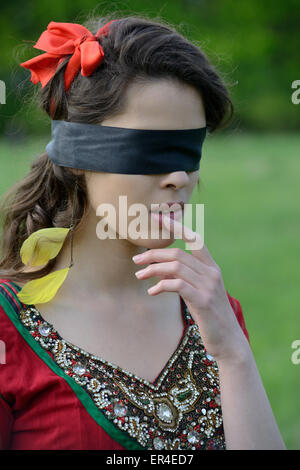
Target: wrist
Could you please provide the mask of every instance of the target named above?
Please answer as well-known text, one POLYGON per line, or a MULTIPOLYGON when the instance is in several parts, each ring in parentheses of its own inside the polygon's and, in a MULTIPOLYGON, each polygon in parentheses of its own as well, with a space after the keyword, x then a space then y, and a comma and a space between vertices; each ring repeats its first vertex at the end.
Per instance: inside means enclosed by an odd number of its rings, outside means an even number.
POLYGON ((222 368, 243 368, 253 363, 254 359, 253 354, 248 342, 245 337, 245 343, 239 347, 235 348, 235 350, 231 351, 226 354, 225 353, 220 357, 215 357, 219 369, 222 368))
POLYGON ((234 366, 245 365, 250 362, 254 360, 253 354, 247 338, 244 333, 241 329, 239 325, 235 325, 237 326, 232 330, 230 335, 225 335, 230 339, 229 343, 227 339, 226 344, 220 345, 218 352, 214 351, 216 353, 212 355, 219 366, 234 366))

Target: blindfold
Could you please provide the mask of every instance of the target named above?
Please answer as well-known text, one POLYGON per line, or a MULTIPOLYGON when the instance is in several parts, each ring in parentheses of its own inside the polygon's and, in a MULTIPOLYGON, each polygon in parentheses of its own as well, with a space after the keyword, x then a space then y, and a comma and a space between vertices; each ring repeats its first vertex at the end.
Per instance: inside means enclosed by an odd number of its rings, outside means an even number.
POLYGON ((46 146, 46 151, 52 162, 56 165, 91 171, 127 174, 160 174, 178 171, 187 171, 192 172, 199 169, 203 142, 206 135, 206 127, 192 129, 166 130, 134 129, 64 121, 60 120, 51 120, 51 140, 46 146))

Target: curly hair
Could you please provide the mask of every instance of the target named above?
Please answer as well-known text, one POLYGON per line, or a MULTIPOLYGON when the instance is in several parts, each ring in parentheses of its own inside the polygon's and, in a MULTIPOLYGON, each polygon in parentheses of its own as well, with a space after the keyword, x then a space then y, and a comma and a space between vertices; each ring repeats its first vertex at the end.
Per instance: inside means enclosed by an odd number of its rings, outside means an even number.
MULTIPOLYGON (((127 87, 133 83, 149 83, 153 80, 161 78, 174 80, 192 85, 200 94, 204 104, 207 129, 209 133, 227 125, 233 117, 233 105, 224 81, 201 49, 164 20, 151 19, 140 15, 121 17, 118 11, 104 17, 90 17, 84 24, 94 35, 102 25, 113 19, 119 19, 110 25, 109 34, 101 39, 105 57, 94 73, 87 78, 78 73, 66 94, 64 83, 64 72, 71 55, 62 62, 47 85, 38 91, 39 104, 51 119, 98 124, 109 117, 120 113, 126 108, 125 95, 127 87)), ((43 228, 56 227, 69 227, 71 219, 73 201, 76 196, 75 232, 83 221, 88 207, 87 189, 84 175, 75 173, 74 169, 57 166, 49 159, 47 153, 43 153, 33 162, 27 175, 4 195, 0 210, 2 230, 0 269, 0 277, 7 278, 17 282, 34 279, 47 275, 53 268, 57 259, 51 259, 46 266, 34 271, 25 272, 20 256, 20 249, 24 240, 33 232, 43 228), (74 185, 76 178, 78 182, 78 193, 74 194, 74 185)))

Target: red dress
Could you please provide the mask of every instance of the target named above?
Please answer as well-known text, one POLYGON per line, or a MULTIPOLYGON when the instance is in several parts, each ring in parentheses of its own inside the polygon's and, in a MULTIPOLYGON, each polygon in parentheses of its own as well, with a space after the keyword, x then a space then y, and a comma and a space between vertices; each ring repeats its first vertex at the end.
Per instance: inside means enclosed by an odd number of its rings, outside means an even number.
MULTIPOLYGON (((181 297, 180 298, 184 326, 182 336, 174 353, 153 383, 147 381, 117 366, 87 352, 64 340, 50 323, 46 322, 33 305, 22 304, 16 295, 22 287, 6 279, 0 279, 0 448, 14 450, 133 450, 158 449, 174 450, 199 449, 225 449, 217 365, 213 357, 207 354, 198 329, 181 297)), ((249 341, 240 303, 227 293, 231 306, 244 333, 249 341)))

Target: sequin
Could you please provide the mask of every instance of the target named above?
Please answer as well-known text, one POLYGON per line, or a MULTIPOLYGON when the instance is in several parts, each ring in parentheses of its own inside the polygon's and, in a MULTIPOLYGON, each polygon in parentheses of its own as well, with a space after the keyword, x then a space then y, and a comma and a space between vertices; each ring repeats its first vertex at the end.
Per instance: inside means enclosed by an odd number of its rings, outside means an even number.
POLYGON ((160 418, 161 419, 166 422, 169 423, 171 423, 173 418, 173 415, 171 410, 169 406, 164 403, 160 404, 159 404, 157 408, 157 413, 160 418))
POLYGON ((86 370, 80 363, 73 365, 73 370, 77 375, 82 376, 86 371, 86 370))
POLYGON ((164 444, 161 438, 157 437, 153 440, 154 449, 155 448, 156 450, 160 450, 164 449, 164 444))
POLYGON ((192 444, 196 444, 200 439, 200 434, 198 432, 194 431, 190 431, 187 436, 187 440, 192 444))
POLYGON ((126 415, 127 413, 127 406, 126 406, 122 404, 115 404, 114 408, 114 412, 116 416, 122 417, 126 415))
POLYGON ((212 356, 207 355, 198 329, 184 303, 184 313, 187 326, 176 350, 154 383, 150 382, 103 359, 87 352, 63 339, 51 324, 45 322, 38 310, 33 305, 19 312, 20 319, 29 332, 39 343, 42 348, 50 351, 56 364, 88 393, 98 408, 112 424, 125 432, 139 443, 144 449, 153 450, 225 449, 225 440, 221 413, 218 367, 212 356))
POLYGON ((51 330, 50 326, 44 323, 40 325, 39 324, 38 330, 41 335, 45 337, 47 337, 49 334, 51 330))

